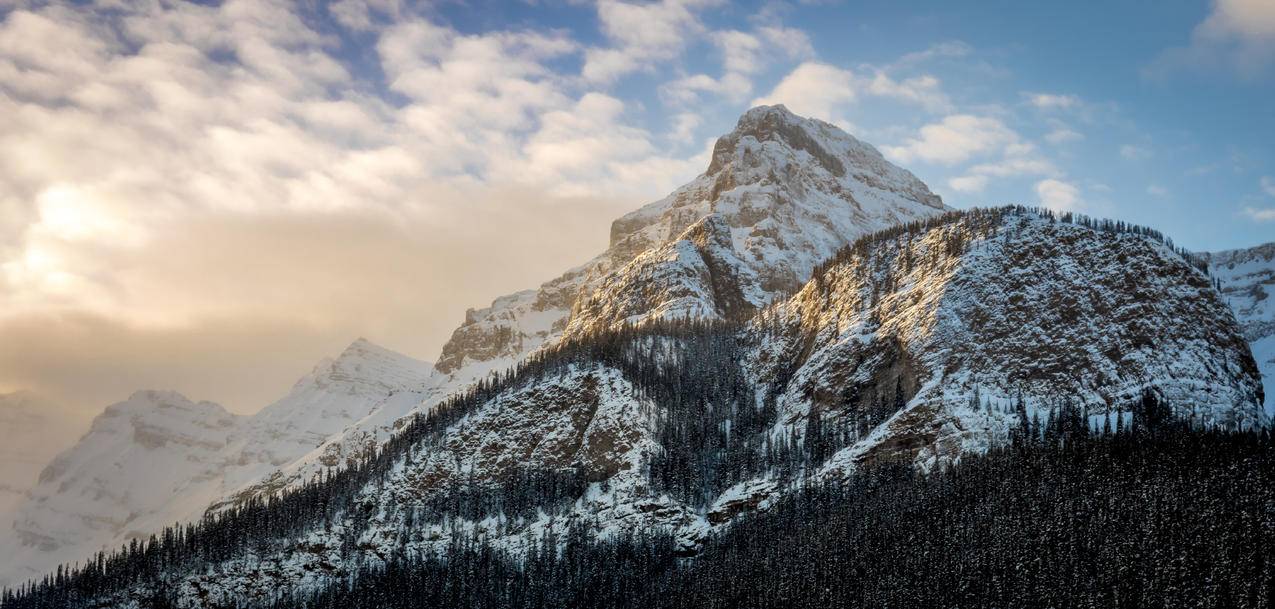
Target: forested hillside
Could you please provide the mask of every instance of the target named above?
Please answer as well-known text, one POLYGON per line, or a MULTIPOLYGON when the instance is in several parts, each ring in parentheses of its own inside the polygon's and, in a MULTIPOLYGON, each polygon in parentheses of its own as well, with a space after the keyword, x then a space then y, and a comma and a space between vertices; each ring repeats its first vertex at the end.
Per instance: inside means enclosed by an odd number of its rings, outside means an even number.
POLYGON ((1111 430, 1099 436, 1067 431, 1077 419, 1057 421, 1034 437, 1020 436, 1013 445, 926 476, 904 466, 885 466, 839 483, 815 486, 783 499, 766 512, 743 520, 691 558, 674 558, 669 537, 626 538, 600 544, 578 531, 557 552, 557 540, 548 540, 522 563, 478 543, 459 542, 442 554, 422 560, 394 560, 311 598, 279 602, 275 609, 365 607, 594 608, 835 607, 1270 607, 1275 597, 1275 448, 1269 433, 1193 431, 1181 426, 1111 430))

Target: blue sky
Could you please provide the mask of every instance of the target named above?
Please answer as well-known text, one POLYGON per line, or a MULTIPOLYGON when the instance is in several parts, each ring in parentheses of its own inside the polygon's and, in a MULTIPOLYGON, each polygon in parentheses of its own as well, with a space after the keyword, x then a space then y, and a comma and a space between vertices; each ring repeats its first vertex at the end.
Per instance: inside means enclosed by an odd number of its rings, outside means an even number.
MULTIPOLYGON (((722 48, 713 43, 711 31, 752 31, 764 23, 795 29, 808 37, 811 54, 772 62, 753 75, 753 94, 744 100, 702 95, 693 106, 703 119, 681 152, 729 129, 737 113, 780 82, 799 62, 814 61, 867 74, 883 69, 897 79, 927 75, 937 78, 951 106, 939 109, 900 104, 890 99, 864 99, 834 104, 838 122, 852 127, 855 134, 883 148, 899 144, 920 128, 955 113, 995 117, 1039 150, 1037 157, 1054 165, 1054 172, 989 177, 982 189, 954 189, 949 182, 990 157, 977 154, 962 162, 933 162, 912 158, 900 160, 957 207, 1042 200, 1034 185, 1051 177, 1076 188, 1075 210, 1158 226, 1188 248, 1213 249, 1248 246, 1275 238, 1275 198, 1272 136, 1275 132, 1274 32, 1267 26, 1264 39, 1238 32, 1215 43, 1193 41, 1193 33, 1214 14, 1226 10, 1207 2, 1173 0, 1164 2, 1078 2, 1052 5, 1006 1, 969 3, 877 1, 799 4, 756 3, 709 7, 697 12, 703 27, 676 59, 655 62, 652 69, 626 75, 606 89, 634 107, 634 119, 655 132, 665 128, 683 108, 661 97, 660 89, 679 74, 722 75, 722 48), (898 64, 906 56, 946 47, 950 51, 904 66, 898 64), (1039 93, 1058 98, 1052 106, 1031 103, 1039 93), (1247 44, 1254 59, 1227 56, 1247 44)), ((606 45, 596 7, 584 4, 540 4, 474 3, 442 6, 435 14, 461 31, 476 33, 509 28, 564 29, 584 45, 606 45)), ((579 70, 584 60, 576 56, 559 67, 565 71, 579 70)), ((1270 21, 1274 5, 1250 8, 1270 21)), ((801 100, 782 100, 799 109, 801 100)))
POLYGON ((726 2, 722 0, 467 2, 244 0, 200 2, 0 0, 0 391, 25 387, 96 408, 139 387, 176 388, 250 412, 283 392, 321 356, 337 353, 357 335, 430 360, 470 308, 554 277, 605 249, 611 219, 669 192, 705 169, 712 142, 754 103, 774 103, 839 124, 918 175, 955 207, 1022 202, 1159 227, 1184 247, 1213 251, 1275 240, 1275 103, 1275 2, 1268 0, 1125 2, 726 2))

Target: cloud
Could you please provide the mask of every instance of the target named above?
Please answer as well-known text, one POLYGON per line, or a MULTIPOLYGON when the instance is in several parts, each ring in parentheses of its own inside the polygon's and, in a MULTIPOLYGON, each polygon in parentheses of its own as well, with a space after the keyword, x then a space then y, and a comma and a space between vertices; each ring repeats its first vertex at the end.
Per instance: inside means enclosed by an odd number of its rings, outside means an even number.
POLYGON ((1045 140, 1052 144, 1058 145, 1071 142, 1079 141, 1084 139, 1084 135, 1076 131, 1069 128, 1060 126, 1054 129, 1045 135, 1045 140))
POLYGON ((998 177, 1007 177, 1029 175, 1053 175, 1059 173, 1054 164, 1042 158, 1031 156, 1008 156, 1002 160, 990 163, 984 163, 973 166, 971 170, 974 174, 998 177))
POLYGON ((702 94, 711 94, 723 97, 733 102, 742 102, 753 92, 753 76, 778 58, 797 59, 812 56, 814 51, 803 31, 777 26, 764 26, 752 33, 735 30, 716 31, 711 34, 711 39, 722 53, 724 71, 722 76, 715 78, 706 74, 695 74, 676 79, 661 85, 660 94, 666 103, 677 105, 689 105, 699 103, 702 94))
POLYGON ((876 96, 910 102, 934 112, 942 112, 950 109, 952 105, 945 93, 942 91, 940 81, 931 75, 922 75, 901 80, 896 80, 887 75, 884 71, 877 71, 866 85, 867 91, 876 96))
POLYGON ((1262 190, 1268 195, 1275 198, 1275 179, 1268 176, 1264 176, 1260 178, 1259 183, 1262 190))
POLYGON ((966 57, 974 51, 970 45, 961 41, 945 41, 933 45, 922 51, 907 53, 893 64, 900 67, 914 65, 929 62, 937 59, 966 57))
POLYGON ((1081 205, 1078 188, 1072 184, 1065 181, 1050 178, 1036 182, 1035 189, 1042 206, 1057 211, 1076 211, 1081 205))
POLYGON ((1008 150, 1022 143, 1019 136, 997 118, 964 114, 946 116, 942 121, 921 127, 917 136, 909 139, 899 146, 888 146, 884 148, 885 153, 900 162, 906 163, 918 160, 937 164, 952 165, 965 161, 973 157, 1008 150))
POLYGON ((1255 79, 1268 74, 1275 61, 1275 4, 1265 0, 1214 0, 1209 15, 1192 30, 1189 46, 1167 49, 1143 71, 1145 75, 1155 78, 1164 78, 1179 72, 1213 73, 1220 70, 1248 79, 1255 79))
MULTIPOLYGON (((251 410, 303 373, 306 365, 361 334, 429 359, 467 308, 544 279, 604 249, 608 221, 644 200, 662 195, 706 165, 702 151, 671 157, 659 135, 637 126, 631 107, 560 72, 560 62, 583 51, 561 32, 520 29, 467 34, 400 11, 394 2, 374 0, 326 5, 231 1, 220 4, 143 3, 14 9, 0 19, 0 211, 0 346, 11 358, 0 362, 0 386, 30 386, 102 404, 140 386, 162 385, 251 410), (138 366, 153 364, 143 349, 183 359, 203 340, 218 357, 237 358, 216 336, 229 327, 277 327, 280 335, 233 333, 243 359, 270 371, 224 380, 244 371, 228 363, 199 381, 213 354, 122 374, 123 363, 80 363, 71 347, 138 366), (331 33, 319 32, 307 10, 341 12, 337 24, 371 40, 368 57, 380 70, 348 69, 331 33), (43 344, 37 337, 61 327, 71 339, 43 344), (25 366, 7 365, 22 351, 45 354, 25 366), (154 346, 177 336, 190 348, 166 350, 154 346), (92 378, 105 384, 96 398, 85 389, 92 378), (277 368, 261 363, 269 356, 289 363, 277 368)), ((694 123, 684 119, 678 136, 693 139, 694 123)))
POLYGON ((644 69, 650 69, 653 64, 673 59, 681 54, 688 41, 693 39, 705 30, 695 11, 716 4, 717 0, 665 0, 649 3, 632 3, 615 0, 599 0, 598 15, 602 30, 613 46, 586 49, 582 76, 589 82, 608 84, 627 74, 644 69))
POLYGON ((1079 107, 1082 102, 1078 96, 1067 94, 1035 93, 1024 93, 1028 101, 1031 105, 1039 109, 1046 110, 1065 110, 1079 107))
POLYGON ((805 62, 798 66, 783 78, 770 93, 753 101, 752 106, 763 105, 784 104, 792 111, 802 115, 831 120, 839 116, 838 109, 856 100, 858 95, 855 85, 855 78, 852 72, 827 64, 815 62, 805 62))
POLYGON ((1275 208, 1262 208, 1246 207, 1244 210, 1244 214, 1253 220, 1261 222, 1275 221, 1275 208))
POLYGON ((963 176, 950 179, 948 182, 950 188, 956 191, 966 193, 976 193, 981 192, 985 189, 988 182, 988 177, 984 175, 972 175, 970 176, 963 176))
POLYGON ((1162 198, 1168 196, 1171 192, 1166 188, 1156 184, 1150 184, 1146 190, 1149 195, 1162 198))
POLYGON ((700 115, 690 112, 685 112, 677 114, 673 118, 673 125, 668 137, 672 140, 679 143, 688 144, 694 141, 696 131, 703 121, 700 115))

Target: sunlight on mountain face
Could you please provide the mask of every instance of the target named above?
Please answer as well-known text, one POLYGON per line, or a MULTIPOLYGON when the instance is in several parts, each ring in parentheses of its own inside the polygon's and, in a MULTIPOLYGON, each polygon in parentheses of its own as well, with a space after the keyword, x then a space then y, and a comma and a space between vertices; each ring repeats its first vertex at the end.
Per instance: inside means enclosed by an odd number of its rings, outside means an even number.
POLYGON ((1106 7, 950 4, 921 7, 696 0, 605 0, 559 3, 237 0, 157 3, 0 0, 0 414, 0 609, 165 609, 473 606, 485 609, 900 606, 1269 606, 1275 528, 1262 518, 1274 499, 1275 244, 1268 243, 1274 212, 1275 5, 1259 0, 1106 7))

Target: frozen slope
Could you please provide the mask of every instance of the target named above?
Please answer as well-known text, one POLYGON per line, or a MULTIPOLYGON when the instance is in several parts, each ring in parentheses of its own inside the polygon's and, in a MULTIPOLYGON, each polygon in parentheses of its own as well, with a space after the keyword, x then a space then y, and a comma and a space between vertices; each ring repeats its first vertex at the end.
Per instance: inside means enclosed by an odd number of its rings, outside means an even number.
MULTIPOLYGON (((182 578, 178 585, 189 607, 267 598, 278 591, 325 586, 354 565, 371 564, 396 552, 425 553, 471 535, 514 552, 575 525, 599 536, 663 529, 672 532, 682 550, 692 552, 706 533, 772 501, 809 477, 838 476, 882 460, 903 460, 929 470, 1006 440, 1025 414, 1046 421, 1066 404, 1088 414, 1091 423, 1137 413, 1141 397, 1151 392, 1173 406, 1176 415, 1200 425, 1247 427, 1264 422, 1258 369, 1232 315, 1199 267, 1149 233, 1088 227, 1021 208, 948 214, 874 236, 836 255, 793 295, 753 315, 747 323, 690 331, 652 324, 651 332, 563 351, 547 350, 543 363, 424 434, 391 465, 357 492, 351 512, 268 555, 239 557, 182 578), (526 470, 557 476, 531 483, 526 470), (682 484, 698 471, 720 476, 682 484), (728 446, 745 447, 724 459, 717 452, 728 446), (697 412, 700 397, 712 403, 697 412)), ((637 298, 624 290, 648 293, 640 283, 618 285, 615 298, 637 298)), ((675 247, 653 251, 686 259, 699 255, 675 247)))
POLYGON ((795 115, 781 105, 755 107, 741 116, 734 130, 718 139, 708 170, 666 197, 619 218, 612 224, 608 251, 538 288, 496 299, 488 309, 470 310, 437 359, 440 372, 470 380, 494 369, 503 369, 541 346, 557 341, 571 323, 573 332, 585 332, 632 317, 635 309, 659 310, 657 317, 698 312, 716 314, 721 304, 682 292, 697 289, 689 284, 666 293, 667 302, 617 304, 610 313, 591 307, 614 283, 642 281, 634 274, 647 274, 653 279, 700 272, 676 266, 710 264, 680 245, 676 251, 651 251, 683 240, 684 233, 709 217, 713 244, 726 271, 749 279, 740 303, 745 309, 756 307, 800 286, 817 263, 859 236, 899 223, 933 215, 946 209, 941 200, 910 172, 888 163, 876 149, 828 123, 795 115), (672 268, 659 270, 653 257, 668 258, 672 268))
POLYGON ((885 160, 876 149, 828 123, 795 115, 782 106, 761 106, 744 113, 733 131, 718 139, 708 170, 666 197, 619 218, 611 225, 609 249, 595 258, 536 288, 497 298, 488 308, 466 311, 465 320, 442 349, 437 366, 442 374, 417 405, 397 399, 333 438, 323 446, 225 499, 229 502, 296 482, 320 469, 331 445, 350 446, 411 411, 427 411, 432 404, 494 371, 503 371, 533 352, 563 339, 644 321, 689 317, 701 319, 738 319, 800 287, 817 263, 859 236, 894 225, 938 214, 948 208, 917 177, 885 160))
POLYGON ((1268 243, 1251 248, 1218 252, 1208 255, 1210 273, 1219 283, 1223 297, 1231 307, 1252 349, 1263 376, 1263 381, 1266 388, 1266 412, 1271 416, 1275 416, 1275 243, 1268 243))
POLYGON ((262 479, 279 483, 315 474, 318 468, 280 474, 280 470, 312 452, 317 468, 338 465, 390 433, 394 421, 367 422, 376 413, 404 413, 418 405, 437 375, 432 365, 358 339, 334 359, 326 359, 296 383, 288 395, 252 416, 236 416, 209 402, 193 402, 174 392, 142 391, 99 414, 87 435, 47 465, 30 495, 16 506, 14 528, 0 537, 0 584, 17 582, 46 572, 61 562, 83 560, 101 548, 114 548, 134 538, 147 536, 174 522, 198 521, 209 508, 236 497, 245 486, 257 486, 262 479), (360 421, 366 424, 360 434, 340 435, 360 421))

